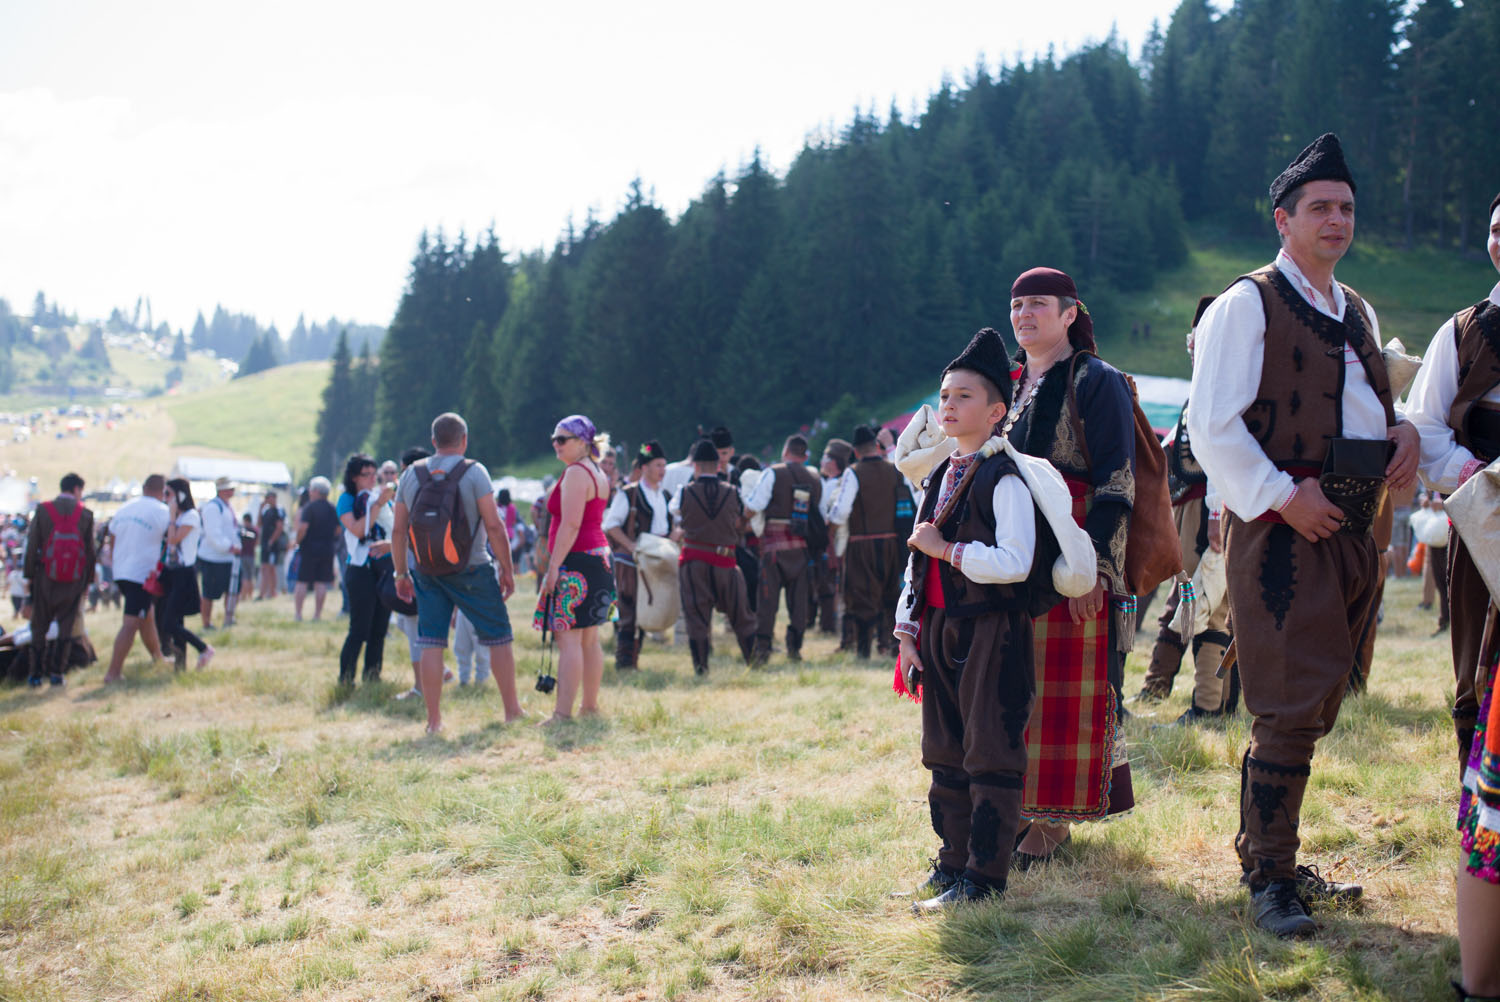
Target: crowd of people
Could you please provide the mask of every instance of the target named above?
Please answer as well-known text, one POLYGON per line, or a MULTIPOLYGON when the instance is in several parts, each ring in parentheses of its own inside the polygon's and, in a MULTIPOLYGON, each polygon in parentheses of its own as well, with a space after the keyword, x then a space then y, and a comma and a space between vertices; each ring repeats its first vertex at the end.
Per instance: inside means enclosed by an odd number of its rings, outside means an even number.
MULTIPOLYGON (((1316 744, 1332 730, 1345 696, 1368 684, 1385 582, 1420 546, 1451 647, 1457 692, 1452 710, 1460 769, 1462 998, 1500 997, 1500 706, 1490 699, 1497 650, 1493 588, 1500 499, 1500 286, 1442 326, 1421 362, 1381 342, 1375 309, 1332 273, 1353 239, 1355 182, 1331 133, 1311 144, 1269 187, 1281 248, 1273 261, 1201 301, 1188 341, 1194 370, 1189 402, 1164 444, 1145 425, 1129 379, 1098 356, 1092 317, 1071 276, 1050 267, 1024 271, 1010 289, 1012 344, 987 327, 941 372, 936 410, 924 405, 900 434, 863 424, 813 457, 805 436, 789 435, 772 465, 738 454, 728 428, 702 433, 678 463, 648 440, 622 473, 608 438, 583 414, 560 419, 550 440, 562 470, 533 509, 537 598, 531 627, 556 642, 556 673, 537 680, 557 701, 545 724, 599 712, 607 632, 617 672, 636 670, 652 634, 683 633, 695 673, 711 671, 715 613, 723 617, 746 664, 801 660, 805 633, 816 626, 857 657, 896 656, 895 689, 921 701, 921 753, 938 852, 914 908, 929 913, 1004 893, 1009 873, 1045 864, 1069 841, 1072 825, 1106 819, 1136 805, 1125 735, 1124 665, 1149 593, 1168 588, 1139 702, 1164 699, 1191 648, 1193 699, 1178 726, 1246 710, 1252 723, 1242 763, 1236 850, 1255 925, 1284 937, 1313 935, 1315 903, 1358 900, 1364 890, 1299 861, 1299 830, 1316 744), (1472 488, 1485 521, 1452 527, 1443 503, 1484 471, 1472 488)), ((148 647, 208 665, 215 649, 187 626, 195 610, 208 630, 218 600, 227 626, 258 546, 261 599, 276 595, 280 557, 290 543, 296 618, 311 587, 316 620, 338 576, 347 595, 348 631, 337 665, 340 684, 379 680, 391 616, 405 633, 429 733, 441 731, 444 652, 453 633, 463 685, 479 680, 478 650, 486 649, 507 722, 521 718, 509 610, 527 527, 468 449, 464 418, 448 412, 433 420, 430 445, 383 464, 362 453, 349 457, 336 504, 331 482, 315 477, 294 521, 268 496, 254 518, 236 519, 230 483, 199 505, 185 482, 156 477, 108 522, 113 580, 125 613, 104 681, 117 681, 133 639, 155 611, 148 647)), ((96 540, 77 476, 33 515, 24 557, 33 632, 57 619, 62 650, 94 572, 96 540)), ((1500 271, 1500 195, 1490 206, 1488 253, 1500 271)), ((33 679, 62 677, 33 644, 33 679)))

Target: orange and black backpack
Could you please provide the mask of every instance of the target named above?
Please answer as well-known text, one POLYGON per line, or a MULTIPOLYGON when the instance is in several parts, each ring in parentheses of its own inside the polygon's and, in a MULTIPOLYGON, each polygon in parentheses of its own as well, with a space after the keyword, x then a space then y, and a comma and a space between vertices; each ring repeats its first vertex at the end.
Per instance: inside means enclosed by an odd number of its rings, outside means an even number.
POLYGON ((409 536, 417 568, 424 574, 439 576, 452 574, 466 570, 475 533, 465 516, 460 490, 460 482, 475 462, 462 458, 451 471, 431 470, 426 459, 414 463, 412 468, 418 483, 409 514, 410 522, 409 536))

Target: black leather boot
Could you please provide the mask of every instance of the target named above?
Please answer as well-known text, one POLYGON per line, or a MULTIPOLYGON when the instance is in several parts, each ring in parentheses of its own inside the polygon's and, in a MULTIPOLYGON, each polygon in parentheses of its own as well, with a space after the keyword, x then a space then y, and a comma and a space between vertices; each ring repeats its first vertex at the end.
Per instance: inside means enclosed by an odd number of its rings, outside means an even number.
POLYGON ((957 884, 962 876, 962 872, 943 866, 935 857, 929 860, 931 867, 931 871, 926 881, 916 889, 914 896, 916 900, 921 901, 939 896, 957 884))
POLYGON ((616 637, 615 664, 616 670, 628 670, 635 667, 634 660, 635 656, 633 631, 628 632, 622 631, 616 637))
POLYGON ((750 663, 753 668, 763 666, 768 662, 771 649, 771 636, 757 634, 753 636, 752 657, 750 663))
POLYGON ((756 663, 755 638, 753 634, 749 634, 738 638, 738 644, 746 665, 752 666, 756 663))
POLYGON ((866 619, 856 622, 856 652, 858 659, 867 660, 871 657, 872 633, 872 623, 866 619))
POLYGON ((1310 908, 1299 892, 1298 882, 1291 880, 1275 880, 1259 891, 1252 891, 1251 902, 1255 925, 1282 938, 1311 936, 1316 930, 1316 924, 1311 915, 1310 908))
POLYGON ((800 649, 802 644, 803 632, 792 627, 788 626, 785 635, 788 660, 792 662, 801 662, 802 658, 800 649))
POLYGON ((1296 869, 1296 882, 1303 896, 1312 901, 1326 901, 1334 903, 1351 903, 1361 898, 1363 891, 1362 885, 1335 881, 1324 879, 1316 866, 1298 865, 1296 869))
POLYGON ((918 915, 940 913, 962 905, 980 902, 994 895, 1003 895, 1004 888, 976 882, 966 874, 959 876, 954 884, 942 893, 928 899, 915 902, 912 907, 913 912, 918 915))
POLYGON ((693 666, 695 673, 701 676, 706 675, 709 669, 709 659, 711 652, 711 643, 706 640, 690 640, 689 643, 693 666))

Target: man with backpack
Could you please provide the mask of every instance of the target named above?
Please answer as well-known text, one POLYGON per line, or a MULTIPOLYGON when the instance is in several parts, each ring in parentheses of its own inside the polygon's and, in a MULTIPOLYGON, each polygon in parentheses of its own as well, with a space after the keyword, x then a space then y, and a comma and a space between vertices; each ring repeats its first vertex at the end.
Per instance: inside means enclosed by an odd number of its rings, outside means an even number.
POLYGON ((74 621, 93 578, 96 559, 92 512, 82 505, 84 480, 73 472, 62 477, 58 498, 39 504, 30 524, 24 566, 25 575, 32 583, 30 664, 29 683, 33 688, 41 685, 44 663, 51 686, 62 685, 71 650, 74 621), (53 621, 58 625, 58 638, 49 644, 45 638, 53 621))
POLYGON ((413 463, 402 475, 397 489, 392 532, 392 555, 397 594, 403 601, 416 601, 418 611, 417 645, 421 652, 421 687, 428 715, 427 732, 435 735, 442 727, 440 706, 443 676, 443 656, 453 611, 457 609, 473 623, 478 643, 489 650, 491 671, 501 692, 507 723, 524 716, 516 691, 512 632, 505 603, 515 588, 509 543, 492 490, 489 473, 481 463, 466 459, 467 426, 462 417, 452 412, 439 415, 432 423, 433 456, 413 463), (500 568, 498 578, 488 550, 492 550, 500 568))

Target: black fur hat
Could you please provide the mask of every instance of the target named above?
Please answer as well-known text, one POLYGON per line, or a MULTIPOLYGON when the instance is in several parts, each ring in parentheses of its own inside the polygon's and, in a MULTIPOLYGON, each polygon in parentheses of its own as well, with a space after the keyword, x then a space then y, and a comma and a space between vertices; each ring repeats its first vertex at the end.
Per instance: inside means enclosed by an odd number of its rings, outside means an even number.
POLYGON ((691 458, 694 463, 712 463, 717 464, 719 460, 718 450, 712 440, 705 438, 698 441, 693 447, 691 454, 691 458))
POLYGON ((962 353, 943 370, 943 374, 959 369, 977 372, 994 384, 1007 408, 1011 405, 1012 393, 1011 365, 1002 336, 996 329, 987 327, 977 332, 962 353))
POLYGON ((642 466, 656 459, 666 459, 666 453, 660 442, 655 440, 645 441, 640 447, 635 462, 637 466, 642 466))
POLYGON ((1332 132, 1324 134, 1306 147, 1270 185, 1269 192, 1274 207, 1280 207, 1286 196, 1302 185, 1321 180, 1341 181, 1348 184, 1352 193, 1355 189, 1355 182, 1345 160, 1340 142, 1337 136, 1332 132))
POLYGON ((873 428, 865 424, 861 424, 854 429, 852 440, 853 446, 857 447, 875 442, 877 437, 877 431, 873 428))

